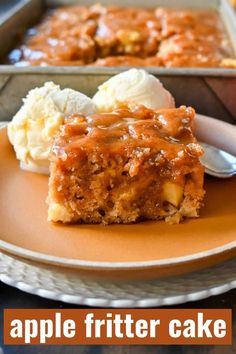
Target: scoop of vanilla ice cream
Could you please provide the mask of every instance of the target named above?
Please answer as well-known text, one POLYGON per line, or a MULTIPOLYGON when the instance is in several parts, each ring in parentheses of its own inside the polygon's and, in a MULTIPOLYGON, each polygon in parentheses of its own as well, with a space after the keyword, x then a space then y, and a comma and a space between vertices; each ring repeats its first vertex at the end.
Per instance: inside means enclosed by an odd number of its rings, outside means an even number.
POLYGON ((78 112, 86 115, 96 113, 96 106, 90 98, 81 93, 68 88, 61 90, 60 86, 56 85, 52 82, 46 82, 43 87, 36 88, 30 91, 25 99, 23 99, 24 104, 16 114, 8 126, 8 136, 16 152, 17 159, 19 159, 22 168, 36 172, 43 173, 48 173, 49 169, 49 156, 52 139, 57 132, 65 117, 78 112))
POLYGON ((101 112, 108 112, 118 107, 121 102, 132 102, 145 105, 148 108, 154 109, 171 108, 175 108, 175 102, 170 92, 165 89, 160 81, 156 77, 141 69, 131 69, 121 73, 111 78, 101 85, 99 86, 98 91, 93 97, 93 101, 101 112))

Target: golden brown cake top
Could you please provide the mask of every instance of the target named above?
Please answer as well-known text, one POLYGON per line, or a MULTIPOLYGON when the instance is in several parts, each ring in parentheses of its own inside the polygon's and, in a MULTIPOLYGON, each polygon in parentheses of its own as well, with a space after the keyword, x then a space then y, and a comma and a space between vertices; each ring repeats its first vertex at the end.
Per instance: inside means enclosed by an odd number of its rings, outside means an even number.
POLYGON ((129 104, 129 105, 116 110, 110 113, 96 114, 89 116, 77 114, 67 118, 64 125, 62 126, 60 134, 56 137, 52 152, 52 160, 57 159, 61 160, 63 165, 70 167, 72 160, 82 161, 92 154, 96 155, 103 159, 107 159, 120 156, 129 158, 131 157, 140 161, 143 157, 151 163, 157 163, 157 159, 162 166, 171 160, 173 165, 186 164, 186 161, 197 159, 203 152, 193 136, 191 127, 194 116, 194 110, 190 107, 181 106, 180 108, 172 109, 164 109, 156 111, 151 110, 141 105, 129 104))

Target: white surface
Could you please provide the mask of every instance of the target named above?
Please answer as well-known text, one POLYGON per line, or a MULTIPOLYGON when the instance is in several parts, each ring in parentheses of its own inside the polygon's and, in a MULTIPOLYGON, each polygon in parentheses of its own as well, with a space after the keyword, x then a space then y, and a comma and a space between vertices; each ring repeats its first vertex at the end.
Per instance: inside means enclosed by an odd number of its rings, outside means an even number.
POLYGON ((195 301, 226 292, 236 287, 236 258, 223 264, 200 271, 185 275, 148 281, 124 282, 109 281, 106 279, 95 280, 87 277, 81 278, 75 271, 71 272, 64 272, 62 268, 44 266, 39 263, 31 263, 5 255, 0 252, 0 280, 23 291, 46 298, 79 305, 83 305, 103 307, 146 307, 174 305, 191 301, 195 301))

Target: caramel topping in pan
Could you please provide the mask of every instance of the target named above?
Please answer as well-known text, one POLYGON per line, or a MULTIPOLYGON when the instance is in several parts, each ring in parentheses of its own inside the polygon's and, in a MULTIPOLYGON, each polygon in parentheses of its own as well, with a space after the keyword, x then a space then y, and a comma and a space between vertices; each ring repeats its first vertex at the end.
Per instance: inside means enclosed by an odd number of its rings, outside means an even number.
POLYGON ((234 54, 224 27, 218 14, 212 10, 207 11, 159 8, 154 9, 138 8, 126 8, 109 6, 94 5, 90 7, 72 6, 58 8, 49 13, 37 27, 29 30, 22 46, 12 51, 9 56, 10 62, 22 65, 86 65, 109 66, 143 66, 208 67, 235 67, 231 60, 234 54))

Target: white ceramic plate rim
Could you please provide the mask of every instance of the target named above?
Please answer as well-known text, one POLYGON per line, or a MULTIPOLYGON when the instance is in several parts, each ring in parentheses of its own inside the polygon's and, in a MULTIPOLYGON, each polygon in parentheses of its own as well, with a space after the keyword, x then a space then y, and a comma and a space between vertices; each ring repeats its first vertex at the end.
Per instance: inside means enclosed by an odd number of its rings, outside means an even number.
MULTIPOLYGON (((15 245, 2 240, 0 240, 0 250, 25 258, 51 264, 64 266, 69 267, 89 269, 100 270, 110 269, 115 270, 123 269, 123 270, 127 269, 131 270, 133 269, 150 268, 177 265, 187 263, 195 260, 199 260, 210 257, 218 255, 225 252, 233 251, 236 247, 236 241, 231 242, 227 244, 212 249, 197 253, 179 257, 172 258, 168 258, 160 260, 124 262, 104 262, 84 260, 80 259, 66 258, 54 256, 29 250, 15 245)), ((1 129, 5 128, 8 122, 2 122, 0 128, 1 129)))
POLYGON ((127 283, 119 282, 107 282, 95 281, 88 278, 82 279, 76 273, 67 274, 66 281, 61 272, 55 271, 45 268, 40 264, 36 264, 26 263, 24 260, 7 256, 0 252, 0 280, 23 291, 46 298, 65 302, 78 305, 121 308, 128 307, 148 307, 174 305, 190 301, 196 301, 202 299, 228 291, 236 287, 236 279, 231 273, 235 274, 235 261, 229 261, 220 266, 215 266, 207 270, 191 273, 191 276, 187 275, 187 283, 186 276, 177 276, 172 283, 168 277, 160 282, 156 279, 152 280, 151 284, 145 281, 139 281, 134 283, 130 283, 127 290, 127 283), (114 295, 112 299, 108 294, 110 294, 109 288, 114 295), (216 276, 221 281, 215 285, 216 276), (76 284, 81 284, 74 289, 75 279, 76 276, 76 284), (52 283, 62 285, 58 288, 55 284, 52 288, 52 283), (152 294, 150 297, 150 285, 152 289, 152 294), (135 293, 135 299, 131 297, 135 293), (47 279, 51 279, 50 283, 47 279))
POLYGON ((199 260, 221 254, 225 252, 231 251, 236 248, 236 241, 227 244, 216 248, 201 252, 184 256, 172 258, 168 258, 160 260, 143 261, 123 262, 104 262, 84 260, 80 259, 68 258, 59 257, 33 251, 12 244, 4 241, 0 240, 0 250, 25 258, 32 260, 55 265, 85 269, 101 270, 105 270, 109 269, 116 270, 122 269, 123 270, 127 269, 127 270, 159 267, 168 266, 181 265, 192 261, 199 260))

